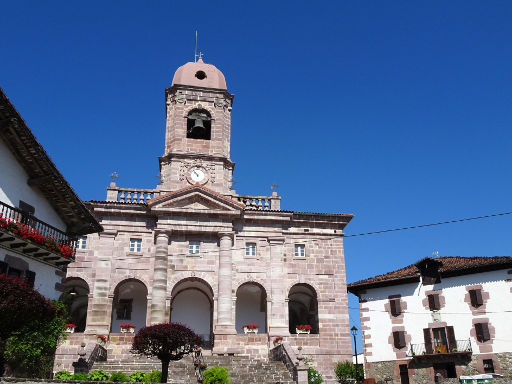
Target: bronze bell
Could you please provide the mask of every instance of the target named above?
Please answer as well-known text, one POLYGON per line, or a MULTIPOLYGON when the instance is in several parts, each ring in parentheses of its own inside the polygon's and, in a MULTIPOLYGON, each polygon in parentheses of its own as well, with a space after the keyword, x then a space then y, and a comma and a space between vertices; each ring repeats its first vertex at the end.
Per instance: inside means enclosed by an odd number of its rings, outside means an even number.
POLYGON ((191 130, 192 133, 195 134, 199 134, 205 131, 205 128, 202 119, 196 118, 194 122, 194 124, 191 130))

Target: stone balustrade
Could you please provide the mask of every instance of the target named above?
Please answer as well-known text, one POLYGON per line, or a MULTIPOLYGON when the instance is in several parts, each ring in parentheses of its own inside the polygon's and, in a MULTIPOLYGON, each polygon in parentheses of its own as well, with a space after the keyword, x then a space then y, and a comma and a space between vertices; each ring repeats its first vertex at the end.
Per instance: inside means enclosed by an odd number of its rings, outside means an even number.
POLYGON ((144 203, 148 200, 159 195, 159 191, 152 189, 123 188, 118 187, 112 184, 107 188, 107 201, 113 201, 125 203, 144 203))
POLYGON ((271 196, 262 196, 240 195, 234 195, 230 197, 238 201, 245 205, 246 209, 263 210, 280 210, 280 203, 281 197, 277 195, 274 191, 271 196))

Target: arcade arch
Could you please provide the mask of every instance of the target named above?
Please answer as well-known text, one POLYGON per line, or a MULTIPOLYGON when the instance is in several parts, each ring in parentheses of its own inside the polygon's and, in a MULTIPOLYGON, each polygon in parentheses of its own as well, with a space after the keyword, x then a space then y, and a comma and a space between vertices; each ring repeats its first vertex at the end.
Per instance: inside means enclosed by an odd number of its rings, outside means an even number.
POLYGON ((236 302, 235 325, 237 333, 244 333, 243 328, 244 324, 255 324, 259 325, 259 333, 267 333, 267 295, 265 289, 260 284, 253 282, 248 282, 243 284, 237 289, 236 296, 236 302))
POLYGON ((289 311, 289 330, 291 334, 296 334, 296 325, 302 325, 309 324, 312 328, 311 333, 315 334, 319 333, 318 318, 318 303, 316 291, 310 285, 301 283, 302 284, 296 284, 290 288, 288 299, 289 297, 288 307, 289 311))
POLYGON ((126 323, 130 323, 136 326, 135 332, 146 325, 147 303, 147 299, 148 291, 146 285, 139 280, 135 279, 128 279, 120 282, 114 290, 114 296, 112 306, 112 311, 111 332, 116 333, 120 332, 120 325, 126 323))
POLYGON ((74 277, 70 277, 64 283, 64 292, 61 294, 60 299, 66 306, 71 318, 70 322, 76 325, 75 332, 80 333, 85 331, 87 319, 88 300, 89 292, 89 287, 86 281, 80 278, 74 277))

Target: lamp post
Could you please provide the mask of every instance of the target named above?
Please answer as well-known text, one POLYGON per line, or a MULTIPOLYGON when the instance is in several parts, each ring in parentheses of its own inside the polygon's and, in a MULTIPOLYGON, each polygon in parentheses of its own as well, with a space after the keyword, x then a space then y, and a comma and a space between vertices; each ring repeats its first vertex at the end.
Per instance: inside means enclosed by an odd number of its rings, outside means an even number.
POLYGON ((358 330, 359 329, 354 326, 351 328, 351 332, 353 336, 354 342, 355 361, 355 368, 356 382, 360 381, 359 380, 358 367, 358 356, 356 338, 357 332, 358 330))

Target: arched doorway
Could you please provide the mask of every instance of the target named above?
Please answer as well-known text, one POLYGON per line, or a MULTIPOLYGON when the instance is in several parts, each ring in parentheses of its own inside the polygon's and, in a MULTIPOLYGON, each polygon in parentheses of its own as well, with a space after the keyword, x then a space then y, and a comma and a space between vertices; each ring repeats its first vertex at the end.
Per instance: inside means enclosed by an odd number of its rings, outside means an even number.
POLYGON ((198 278, 190 278, 179 281, 173 289, 171 306, 170 321, 183 324, 191 329, 203 339, 203 348, 211 348, 213 344, 213 291, 207 282, 198 278))
POLYGON ((289 330, 291 334, 296 334, 296 325, 304 325, 309 324, 312 328, 311 333, 315 334, 319 333, 318 318, 318 304, 316 292, 309 284, 296 284, 290 289, 289 296, 289 302, 288 306, 289 310, 289 330))
POLYGON ((236 318, 235 325, 237 333, 244 333, 243 328, 244 324, 255 324, 259 325, 259 333, 267 333, 267 297, 265 289, 259 284, 250 282, 242 284, 237 290, 236 297, 236 318))
POLYGON ((140 280, 132 279, 128 279, 119 283, 114 290, 114 295, 112 313, 111 332, 116 333, 120 333, 120 324, 130 323, 136 325, 135 332, 146 325, 147 299, 147 287, 140 280))
POLYGON ((60 297, 60 299, 67 307, 68 312, 70 316, 70 322, 76 325, 75 332, 78 333, 84 332, 86 327, 88 303, 89 287, 86 281, 80 278, 70 277, 64 283, 64 291, 60 297))

